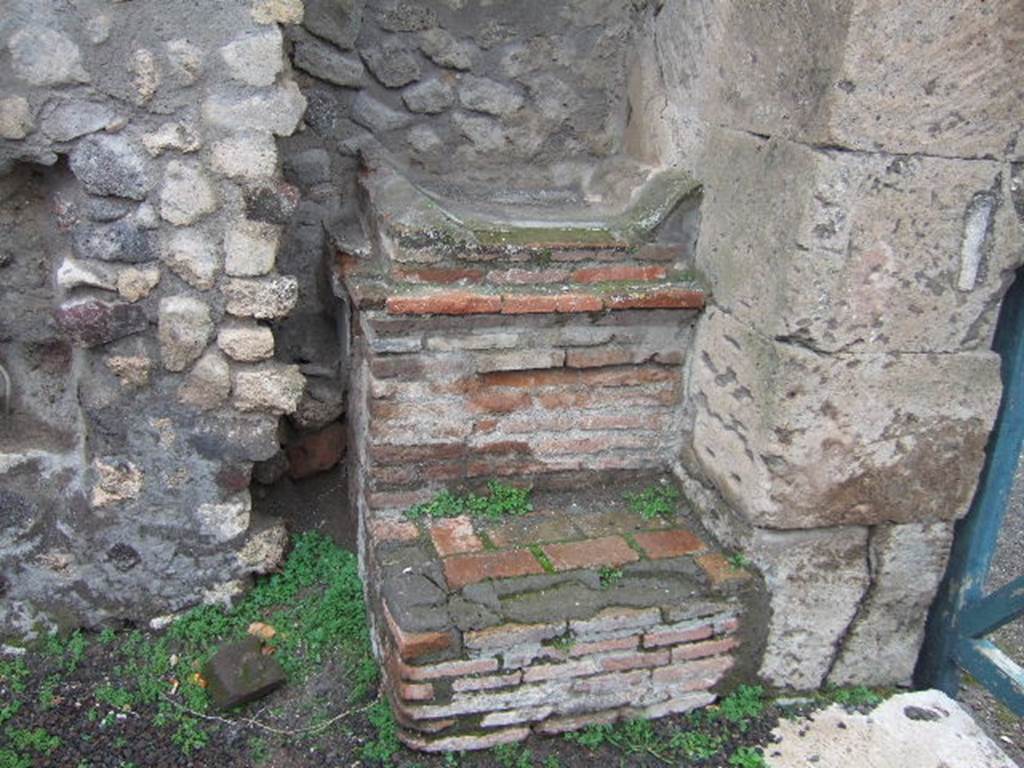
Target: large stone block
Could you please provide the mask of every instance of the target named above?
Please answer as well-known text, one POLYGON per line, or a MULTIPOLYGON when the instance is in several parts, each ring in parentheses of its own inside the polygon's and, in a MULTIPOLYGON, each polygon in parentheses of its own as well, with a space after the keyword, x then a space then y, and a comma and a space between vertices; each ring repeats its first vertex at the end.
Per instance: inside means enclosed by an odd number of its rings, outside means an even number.
POLYGON ((748 552, 763 574, 770 597, 771 618, 760 675, 771 685, 800 689, 814 689, 822 683, 835 658, 837 646, 855 615, 869 583, 867 556, 867 529, 858 526, 806 531, 771 531, 760 529, 755 531, 748 552))
POLYGON ((863 605, 848 634, 835 666, 829 676, 829 681, 838 685, 873 685, 910 684, 923 638, 927 613, 945 570, 953 536, 953 524, 943 523, 882 526, 872 531, 869 543, 871 570, 871 583, 863 605))
POLYGON ((1024 116, 1020 72, 1024 65, 1024 50, 1019 43, 1024 11, 1015 0, 1004 0, 975 6, 952 0, 892 3, 881 0, 834 0, 803 5, 775 0, 753 4, 733 0, 716 6, 713 21, 714 50, 708 70, 707 122, 762 134, 788 137, 802 142, 899 153, 924 153, 954 157, 1021 157, 1015 133, 1024 116))
POLYGON ((698 462, 730 503, 755 525, 776 528, 805 528, 836 525, 922 522, 952 519, 964 513, 974 491, 1001 391, 998 357, 994 353, 825 355, 796 344, 765 338, 720 309, 710 309, 698 330, 691 385, 696 410, 693 443, 698 462))
POLYGON ((710 136, 698 266, 708 276, 717 302, 766 335, 792 337, 822 351, 877 351, 940 352, 989 348, 1001 298, 1024 254, 1024 238, 1011 199, 1011 182, 1005 168, 997 163, 814 150, 788 141, 770 141, 721 129, 710 136))

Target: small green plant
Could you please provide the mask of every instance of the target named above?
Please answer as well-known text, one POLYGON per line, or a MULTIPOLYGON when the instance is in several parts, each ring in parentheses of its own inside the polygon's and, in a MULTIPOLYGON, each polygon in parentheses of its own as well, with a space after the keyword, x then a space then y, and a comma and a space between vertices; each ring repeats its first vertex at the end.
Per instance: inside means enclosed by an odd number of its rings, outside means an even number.
POLYGON ((679 496, 678 490, 674 486, 667 484, 652 486, 641 491, 626 493, 625 498, 632 510, 648 520, 655 519, 659 517, 670 517, 676 513, 679 496))
POLYGON ((531 544, 528 548, 540 564, 544 571, 549 574, 552 574, 556 572, 553 564, 548 556, 538 544, 531 544))
POLYGON ((51 674, 44 679, 39 688, 38 693, 38 701, 41 707, 45 709, 51 708, 56 703, 56 690, 60 682, 59 675, 51 674))
POLYGON ((823 695, 826 700, 848 707, 873 707, 882 702, 884 696, 863 685, 845 688, 830 687, 823 690, 823 695))
POLYGON ((406 517, 413 520, 424 518, 444 518, 455 517, 466 514, 473 516, 498 519, 506 515, 518 516, 531 512, 533 508, 530 499, 530 490, 515 487, 492 479, 488 484, 488 494, 483 496, 472 493, 456 494, 448 490, 442 491, 431 500, 415 506, 405 511, 406 517))
POLYGON ((756 748, 748 746, 743 746, 734 751, 728 760, 728 764, 737 768, 765 768, 766 764, 760 751, 756 748))
POLYGON ((104 703, 118 710, 127 711, 131 710, 134 702, 134 698, 132 694, 123 688, 116 688, 109 684, 103 684, 94 691, 94 696, 97 701, 104 703))
POLYGON ((392 758, 399 752, 401 746, 397 734, 397 727, 389 704, 384 700, 379 700, 372 705, 367 713, 368 720, 376 732, 375 738, 363 746, 362 755, 365 760, 385 764, 391 762, 392 758))
POLYGON ((747 556, 741 553, 735 553, 727 558, 728 562, 733 569, 741 569, 750 565, 752 563, 747 556))
POLYGON ((459 768, 461 760, 460 753, 454 752, 444 752, 443 763, 446 768, 459 768))
POLYGON ((623 573, 621 569, 610 566, 602 566, 599 571, 600 584, 602 589, 608 589, 616 585, 623 577, 623 573))
POLYGON ((531 751, 516 744, 502 744, 493 748, 492 752, 497 763, 504 768, 533 768, 533 761, 531 751))
POLYGON ((680 752, 687 760, 708 760, 721 750, 723 743, 722 738, 703 731, 695 730, 677 732, 669 741, 669 746, 673 751, 680 752))
POLYGON ((34 752, 45 755, 49 754, 61 745, 61 739, 57 736, 52 735, 43 728, 22 729, 16 728, 7 728, 5 734, 11 747, 16 751, 25 752, 34 752))
POLYGON ((544 760, 542 764, 543 768, 563 768, 559 759, 556 755, 548 755, 544 760))
POLYGON ((612 741, 624 751, 631 754, 648 753, 657 754, 662 745, 650 721, 642 719, 633 719, 627 721, 613 731, 612 741))
POLYGON ((613 730, 611 725, 590 725, 578 731, 567 733, 563 736, 565 740, 591 750, 596 750, 605 744, 610 742, 610 738, 613 730))
POLYGON ((115 641, 117 636, 116 632, 111 627, 106 627, 98 634, 98 642, 103 645, 109 645, 115 641))
POLYGON ((575 645, 575 640, 569 632, 553 640, 550 645, 553 648, 563 653, 569 653, 575 645))
POLYGON ((764 692, 761 686, 740 685, 737 689, 723 699, 715 712, 716 717, 727 721, 738 727, 742 731, 746 731, 750 719, 760 716, 764 712, 765 703, 763 698, 764 692))

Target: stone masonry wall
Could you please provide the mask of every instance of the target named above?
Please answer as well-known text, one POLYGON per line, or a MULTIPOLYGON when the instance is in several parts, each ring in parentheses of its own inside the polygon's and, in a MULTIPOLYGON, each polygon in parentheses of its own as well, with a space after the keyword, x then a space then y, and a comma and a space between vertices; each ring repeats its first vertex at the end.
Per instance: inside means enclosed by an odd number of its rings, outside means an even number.
POLYGON ((282 0, 196 4, 183 2, 14 2, 0 12, 0 214, 6 226, 0 261, 0 359, 12 376, 12 414, 0 414, 0 575, 0 635, 32 635, 51 626, 148 619, 206 600, 227 600, 242 589, 248 576, 277 566, 287 539, 282 525, 253 515, 248 489, 252 465, 279 452, 278 426, 281 415, 316 409, 304 395, 306 380, 288 349, 275 351, 274 321, 290 312, 298 299, 298 281, 275 265, 279 240, 297 205, 298 190, 282 182, 276 140, 297 130, 306 105, 285 58, 281 25, 301 20, 301 3, 282 0))
POLYGON ((691 170, 705 185, 697 263, 713 299, 698 326, 688 385, 694 436, 679 466, 686 489, 705 506, 705 523, 746 552, 764 572, 773 610, 762 674, 769 683, 805 688, 823 683, 908 683, 913 673, 928 607, 945 566, 955 520, 967 511, 1001 392, 998 359, 989 350, 1000 301, 1024 256, 1020 129, 1023 119, 1020 37, 1024 19, 1019 3, 912 2, 896 4, 851 0, 823 4, 711 2, 666 4, 656 26, 646 76, 631 80, 631 97, 638 106, 626 142, 691 170))

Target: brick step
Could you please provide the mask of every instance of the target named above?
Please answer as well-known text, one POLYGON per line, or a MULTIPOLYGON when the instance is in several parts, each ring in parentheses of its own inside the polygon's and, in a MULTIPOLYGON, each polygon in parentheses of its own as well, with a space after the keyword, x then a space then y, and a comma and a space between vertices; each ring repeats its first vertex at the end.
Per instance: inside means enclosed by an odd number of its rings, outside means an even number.
POLYGON ((756 611, 760 593, 756 575, 730 562, 684 507, 669 517, 646 518, 629 507, 626 495, 651 487, 671 487, 668 477, 622 475, 582 478, 572 490, 535 490, 531 513, 495 520, 469 516, 413 520, 400 516, 377 516, 368 525, 371 605, 376 614, 377 643, 385 661, 386 689, 407 745, 425 750, 477 749, 524 738, 531 732, 547 734, 633 717, 656 717, 710 704, 743 654, 756 652, 760 642, 744 617, 756 611))

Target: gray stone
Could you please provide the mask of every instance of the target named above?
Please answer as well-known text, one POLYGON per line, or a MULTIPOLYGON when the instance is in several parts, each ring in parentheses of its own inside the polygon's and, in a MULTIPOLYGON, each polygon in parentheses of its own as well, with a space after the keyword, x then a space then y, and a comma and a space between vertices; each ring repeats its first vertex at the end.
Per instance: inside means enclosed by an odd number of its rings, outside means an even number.
POLYGON ((235 373, 234 382, 234 400, 236 408, 241 411, 261 411, 279 414, 288 414, 294 412, 302 395, 305 385, 305 379, 297 366, 267 364, 259 368, 240 370, 235 373))
POLYGON ((294 82, 287 81, 277 87, 245 96, 230 94, 217 94, 209 97, 203 102, 202 111, 204 120, 212 126, 230 131, 236 130, 240 125, 251 131, 273 133, 279 136, 291 135, 295 130, 306 107, 306 100, 294 82))
POLYGON ((966 708, 940 691, 928 690, 895 695, 868 712, 853 712, 838 703, 805 717, 782 718, 774 731, 768 763, 773 768, 804 768, 809 765, 838 766, 850 764, 850 755, 856 755, 856 764, 866 766, 900 766, 904 768, 1015 768, 1015 763, 983 730, 966 708))
POLYGON ((410 129, 408 136, 408 141, 411 148, 418 153, 432 153, 438 151, 444 146, 444 142, 433 128, 425 125, 417 125, 410 129))
POLYGON ((149 188, 146 157, 122 135, 100 135, 88 137, 77 144, 70 154, 70 169, 91 194, 110 195, 138 200, 145 198, 149 188))
POLYGON ((352 102, 352 119, 359 124, 375 132, 385 132, 402 128, 408 126, 413 120, 412 116, 407 113, 393 109, 370 95, 365 91, 361 91, 352 102))
POLYGON ((140 48, 134 51, 128 59, 128 69, 132 76, 132 84, 134 88, 133 101, 140 106, 148 104, 152 99, 160 85, 161 79, 160 69, 157 63, 156 57, 152 51, 144 48, 140 48))
POLYGON ((111 197, 90 197, 84 201, 82 209, 86 218, 93 222, 106 223, 116 221, 123 218, 135 208, 135 203, 123 199, 111 197))
POLYGON ((273 356, 274 348, 274 335, 270 328, 253 323, 232 322, 221 327, 218 334, 217 341, 218 347, 232 359, 242 362, 254 362, 267 359, 273 356))
POLYGON ((182 371, 202 355, 212 335, 214 328, 208 305, 198 299, 186 296, 175 296, 162 298, 159 305, 159 320, 158 333, 162 360, 165 368, 170 371, 182 371))
POLYGON ((421 4, 406 2, 398 2, 378 12, 376 18, 379 26, 385 30, 395 32, 413 32, 427 29, 437 24, 437 16, 433 10, 421 4))
POLYGON ((229 275, 239 277, 252 277, 266 274, 274 268, 280 233, 278 227, 258 221, 243 220, 230 225, 225 233, 224 245, 225 255, 225 272, 229 275))
POLYGON ((180 85, 186 86, 196 82, 202 72, 204 55, 202 49, 185 39, 177 39, 167 42, 165 46, 166 56, 169 63, 172 76, 180 85))
POLYGON ((260 641, 250 636, 243 639, 222 645, 214 655, 203 667, 203 676, 208 682, 208 690, 216 706, 221 709, 230 709, 264 697, 282 685, 287 680, 284 671, 273 656, 263 654, 260 641))
POLYGON ((58 269, 57 274, 57 285, 66 292, 79 287, 92 287, 110 291, 116 290, 117 278, 116 271, 105 264, 65 258, 58 269))
POLYGON ((990 348, 999 300, 1021 260, 1024 236, 1009 201, 1012 196, 1009 177, 999 163, 822 151, 785 141, 768 141, 730 131, 716 131, 709 137, 697 265, 714 285, 716 302, 765 335, 792 337, 822 351, 864 352, 890 350, 942 352, 990 348), (993 208, 977 208, 977 200, 1001 201, 993 208), (976 209, 983 214, 980 227, 971 218, 976 209), (981 229, 972 242, 971 229, 981 229))
POLYGON ((116 287, 120 297, 130 302, 138 301, 148 296, 160 281, 161 274, 159 269, 155 266, 143 268, 128 267, 118 271, 116 287))
POLYGON ((273 136, 267 133, 252 133, 246 132, 215 142, 212 147, 211 164, 216 171, 228 177, 250 180, 256 180, 273 176, 277 169, 277 147, 273 136))
POLYGON ((72 250, 78 258, 133 263, 139 263, 157 259, 159 254, 155 233, 140 228, 135 222, 126 218, 111 224, 80 224, 72 231, 72 250))
POLYGON ((21 96, 11 96, 0 100, 0 138, 12 140, 19 140, 25 138, 32 130, 34 125, 30 106, 28 100, 21 96))
POLYGON ((498 116, 504 116, 509 115, 521 108, 524 102, 523 96, 512 87, 491 79, 467 75, 460 80, 459 91, 459 98, 462 105, 469 109, 498 116))
POLYGON ((458 41, 447 31, 440 28, 434 28, 423 32, 419 38, 420 50, 432 61, 439 66, 460 70, 469 70, 478 51, 472 43, 458 41))
POLYGON ((183 403, 205 411, 218 406, 224 402, 230 393, 231 385, 230 367, 222 355, 212 349, 203 354, 188 373, 178 390, 178 398, 183 403))
POLYGON ((263 485, 272 485, 284 476, 287 472, 289 467, 286 453, 282 449, 268 460, 256 463, 253 468, 252 476, 254 481, 263 485))
POLYGON ((203 457, 216 461, 263 461, 273 457, 280 448, 277 416, 257 413, 245 414, 230 412, 226 414, 213 411, 204 416, 193 429, 188 439, 189 444, 203 457))
POLYGON ((277 23, 282 24, 296 24, 302 22, 304 11, 302 0, 253 0, 250 10, 253 20, 261 24, 277 23))
POLYGON ((452 106, 455 100, 455 92, 451 83, 443 77, 432 77, 419 83, 410 86, 403 90, 402 98, 407 108, 414 112, 433 114, 439 113, 452 106))
POLYGON ((184 153, 196 152, 202 145, 198 132, 192 124, 184 122, 176 122, 172 123, 164 123, 154 132, 143 135, 142 142, 149 154, 154 157, 158 157, 167 150, 173 150, 184 153))
POLYGON ((746 552, 762 572, 769 595, 772 614, 760 674, 771 685, 805 690, 817 688, 823 681, 835 657, 837 644, 856 614, 869 582, 867 558, 867 528, 840 527, 805 531, 780 531, 756 530, 746 552))
POLYGON ((452 122, 462 135, 471 141, 476 148, 485 151, 500 149, 506 147, 508 142, 506 134, 499 123, 492 118, 476 116, 461 112, 455 112, 452 116, 452 122))
POLYGON ((305 430, 318 430, 339 419, 344 412, 344 388, 340 381, 315 377, 308 380, 306 389, 295 412, 289 418, 297 428, 305 430))
POLYGON ((14 75, 36 86, 51 86, 69 83, 89 83, 89 76, 82 66, 79 48, 72 40, 59 32, 42 26, 30 25, 14 32, 7 41, 14 75))
POLYGON ((396 40, 392 39, 386 39, 378 45, 360 52, 368 67, 377 80, 387 87, 392 88, 402 87, 420 78, 421 72, 420 63, 415 53, 396 40))
POLYGON ((192 286, 204 290, 212 288, 220 271, 221 262, 216 245, 202 231, 191 229, 171 231, 163 250, 162 259, 173 272, 192 286))
POLYGON ((831 355, 818 353, 797 343, 765 338, 720 309, 709 308, 696 335, 691 389, 696 409, 693 438, 697 461, 729 503, 754 525, 785 528, 805 528, 851 524, 901 523, 951 520, 964 514, 975 489, 1001 390, 998 356, 988 351, 938 355, 907 354, 831 355))
POLYGON ((328 182, 331 178, 331 167, 330 156, 325 148, 312 148, 290 155, 285 155, 284 160, 284 169, 286 176, 291 182, 306 186, 313 186, 328 182))
POLYGON ((359 35, 365 0, 306 0, 303 22, 303 26, 311 33, 334 44, 343 50, 352 50, 359 35))
POLYGON ((280 571, 282 562, 290 541, 289 533, 284 523, 279 522, 253 534, 237 554, 237 560, 247 573, 264 574, 280 571))
POLYGON ((173 160, 167 164, 160 194, 160 214, 163 219, 180 226, 191 224, 214 211, 218 206, 217 194, 211 181, 199 166, 173 160))
POLYGON ((281 32, 276 24, 256 32, 248 34, 220 48, 220 55, 233 78, 252 86, 272 86, 283 67, 283 40, 281 32))
POLYGON ((278 276, 269 278, 251 279, 237 278, 226 280, 223 289, 226 300, 226 311, 230 314, 241 317, 253 317, 259 319, 267 319, 278 318, 288 314, 295 305, 298 298, 298 282, 293 276, 278 276))
POLYGON ((293 62, 296 67, 320 79, 342 87, 361 88, 365 79, 365 69, 363 63, 356 55, 344 55, 332 46, 315 39, 297 42, 294 49, 293 62))
POLYGON ((46 111, 41 121, 41 130, 53 141, 64 142, 106 129, 120 121, 120 115, 107 104, 89 101, 62 101, 46 111))
POLYGON ((115 340, 147 330, 148 322, 145 313, 139 306, 120 302, 107 302, 89 299, 64 302, 56 311, 56 319, 65 337, 74 343, 82 346, 91 347, 103 345, 115 340))
POLYGON ((301 195, 297 188, 284 182, 262 184, 246 188, 243 193, 246 218, 259 222, 284 225, 289 223, 298 206, 301 195))
POLYGON ((871 573, 871 584, 862 606, 849 632, 827 682, 837 685, 910 685, 923 638, 927 613, 945 571, 953 536, 953 524, 943 523, 880 526, 873 530, 869 542, 871 573))

